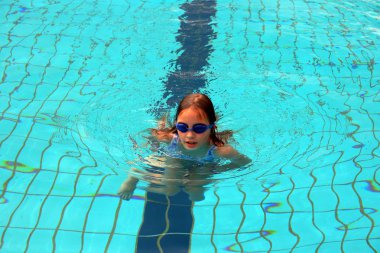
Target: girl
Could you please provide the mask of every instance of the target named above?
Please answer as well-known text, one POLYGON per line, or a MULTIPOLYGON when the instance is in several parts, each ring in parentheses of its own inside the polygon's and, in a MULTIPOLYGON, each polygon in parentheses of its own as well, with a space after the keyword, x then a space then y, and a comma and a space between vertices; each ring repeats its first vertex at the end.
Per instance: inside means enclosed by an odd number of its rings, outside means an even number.
MULTIPOLYGON (((178 178, 179 171, 177 165, 181 165, 185 168, 192 164, 192 167, 205 168, 214 172, 220 172, 228 169, 239 168, 251 162, 251 159, 235 150, 232 146, 226 144, 228 138, 232 136, 232 131, 217 132, 216 120, 217 120, 213 104, 209 98, 203 94, 189 94, 180 103, 177 109, 173 127, 166 127, 166 119, 160 120, 158 129, 151 129, 152 138, 159 142, 167 142, 166 152, 167 158, 164 163, 159 168, 165 168, 163 175, 158 173, 149 174, 150 178, 155 178, 159 180, 168 179, 178 178), (215 161, 220 158, 228 159, 230 163, 220 166, 215 166, 215 161), (209 164, 213 164, 212 168, 209 164)), ((199 180, 199 174, 194 174, 184 173, 182 176, 185 180, 180 181, 176 180, 166 180, 166 184, 161 188, 156 187, 156 191, 169 195, 173 195, 179 191, 182 185, 192 200, 199 200, 203 199, 203 185, 209 180, 199 180)), ((130 175, 122 185, 119 191, 119 195, 124 199, 130 199, 138 181, 136 177, 130 175)), ((137 173, 137 168, 132 170, 137 173)))

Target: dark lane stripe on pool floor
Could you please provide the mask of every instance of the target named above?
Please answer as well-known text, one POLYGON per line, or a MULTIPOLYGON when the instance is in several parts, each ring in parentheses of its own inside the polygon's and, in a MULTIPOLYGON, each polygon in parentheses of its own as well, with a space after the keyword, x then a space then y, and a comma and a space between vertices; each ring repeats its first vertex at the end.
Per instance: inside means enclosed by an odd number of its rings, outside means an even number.
POLYGON ((140 229, 137 241, 136 252, 142 253, 143 252, 160 252, 161 249, 164 252, 189 252, 190 248, 190 237, 193 224, 192 209, 192 203, 189 199, 187 194, 182 191, 174 196, 167 196, 155 193, 147 192, 147 201, 145 206, 143 222, 140 229))
MULTIPOLYGON (((209 66, 208 59, 213 51, 212 42, 216 37, 213 27, 217 25, 213 23, 216 13, 216 0, 194 0, 180 5, 180 9, 184 11, 179 17, 180 25, 176 39, 180 43, 181 47, 177 49, 178 57, 174 62, 174 69, 168 73, 167 79, 164 83, 166 88, 162 98, 156 103, 152 111, 157 117, 162 117, 163 108, 175 108, 182 98, 186 95, 193 92, 198 92, 205 87, 208 81, 207 77, 204 73, 209 66), (166 105, 161 104, 162 101, 166 101, 166 105)), ((192 203, 186 193, 182 191, 174 196, 166 196, 155 193, 147 192, 146 202, 144 210, 144 219, 139 232, 136 248, 136 252, 173 252, 177 253, 190 251, 190 237, 193 225, 192 207, 192 203)))

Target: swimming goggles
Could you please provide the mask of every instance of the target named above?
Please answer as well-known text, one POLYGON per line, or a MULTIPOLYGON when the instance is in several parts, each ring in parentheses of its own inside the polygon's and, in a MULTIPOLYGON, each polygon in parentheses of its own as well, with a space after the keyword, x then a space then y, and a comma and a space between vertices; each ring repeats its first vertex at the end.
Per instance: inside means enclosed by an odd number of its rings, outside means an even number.
POLYGON ((191 127, 190 129, 187 124, 183 123, 177 123, 176 126, 177 130, 184 133, 190 130, 194 131, 195 133, 199 134, 203 133, 209 129, 210 129, 215 125, 213 124, 208 125, 204 124, 201 124, 201 123, 193 125, 192 129, 191 127))

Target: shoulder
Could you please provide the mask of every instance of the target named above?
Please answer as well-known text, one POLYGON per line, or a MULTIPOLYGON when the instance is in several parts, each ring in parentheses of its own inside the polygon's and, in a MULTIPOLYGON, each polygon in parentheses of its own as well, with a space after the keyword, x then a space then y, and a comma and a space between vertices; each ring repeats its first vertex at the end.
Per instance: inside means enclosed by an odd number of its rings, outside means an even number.
POLYGON ((156 141, 165 142, 170 142, 176 135, 173 133, 161 130, 156 130, 155 128, 151 133, 153 137, 154 137, 158 140, 156 141))
POLYGON ((226 145, 216 147, 215 152, 219 157, 230 158, 234 157, 239 154, 233 147, 227 144, 224 144, 226 145))

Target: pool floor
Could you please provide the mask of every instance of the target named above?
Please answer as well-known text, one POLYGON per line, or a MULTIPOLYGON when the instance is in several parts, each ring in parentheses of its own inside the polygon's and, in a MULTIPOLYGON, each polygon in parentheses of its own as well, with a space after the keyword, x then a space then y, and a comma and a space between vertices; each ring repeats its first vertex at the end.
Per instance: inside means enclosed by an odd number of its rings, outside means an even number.
POLYGON ((380 154, 379 150, 380 96, 379 46, 380 36, 380 5, 375 1, 344 1, 339 3, 324 1, 201 1, 2 1, 0 8, 0 252, 378 252, 380 248, 379 206, 380 198, 380 154), (155 126, 157 117, 166 112, 172 112, 184 94, 202 91, 211 97, 220 117, 218 128, 235 130, 236 147, 254 161, 248 168, 217 175, 217 179, 204 190, 205 200, 193 202, 185 191, 169 196, 146 191, 142 182, 129 202, 119 198, 117 191, 137 157, 146 155, 147 151, 136 148, 141 141, 141 131, 155 126))

